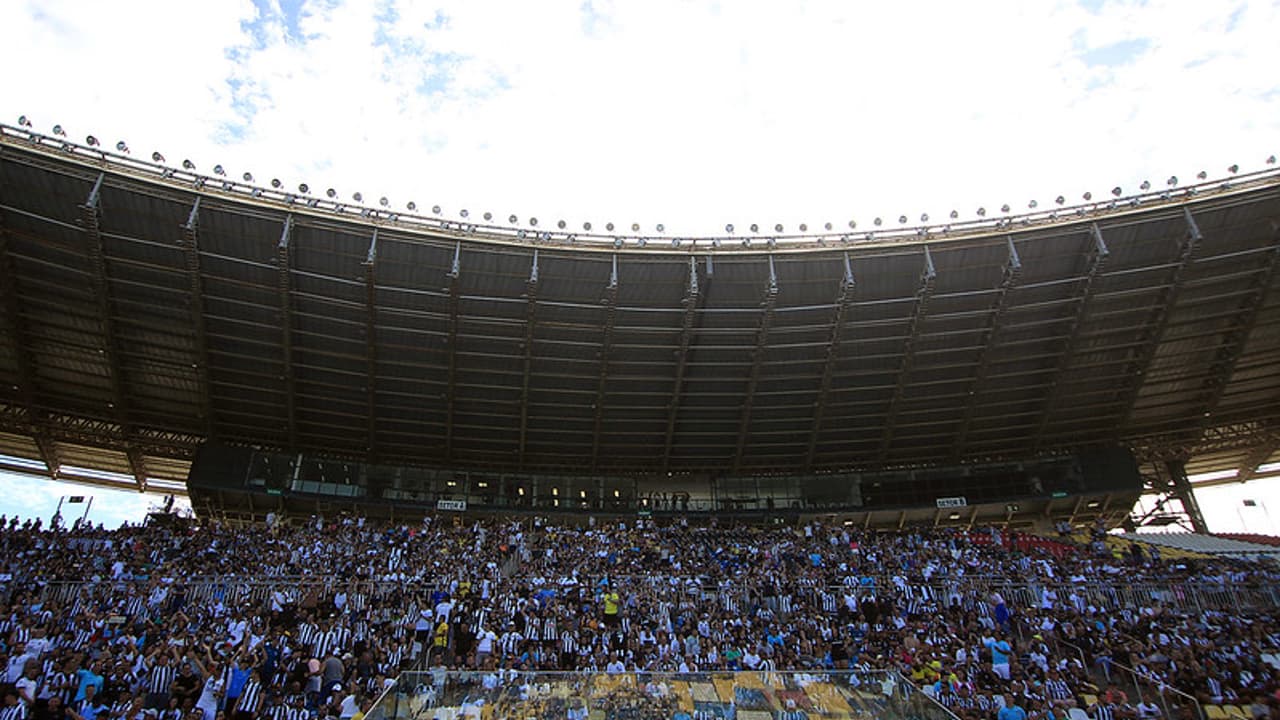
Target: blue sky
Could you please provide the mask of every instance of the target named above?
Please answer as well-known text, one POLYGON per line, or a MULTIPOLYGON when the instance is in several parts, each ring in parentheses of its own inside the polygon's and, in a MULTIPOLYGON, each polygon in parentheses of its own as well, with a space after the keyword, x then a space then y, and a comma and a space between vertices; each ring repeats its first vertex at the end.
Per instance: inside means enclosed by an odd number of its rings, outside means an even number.
POLYGON ((726 224, 796 227, 921 215, 973 217, 977 207, 1044 205, 1060 194, 1072 199, 1204 171, 1217 178, 1232 164, 1254 171, 1280 149, 1280 2, 1264 0, 1083 0, 861 3, 844 0, 540 0, 531 3, 478 0, 221 0, 217 2, 20 0, 7 4, 0 27, 0 59, 8 70, 0 100, 0 119, 11 124, 24 113, 40 131, 61 123, 72 137, 125 140, 139 157, 160 150, 173 164, 190 157, 203 171, 222 163, 229 172, 375 198, 387 195, 393 207, 438 205, 454 220, 461 210, 552 222, 658 226, 673 235, 716 232, 726 224))

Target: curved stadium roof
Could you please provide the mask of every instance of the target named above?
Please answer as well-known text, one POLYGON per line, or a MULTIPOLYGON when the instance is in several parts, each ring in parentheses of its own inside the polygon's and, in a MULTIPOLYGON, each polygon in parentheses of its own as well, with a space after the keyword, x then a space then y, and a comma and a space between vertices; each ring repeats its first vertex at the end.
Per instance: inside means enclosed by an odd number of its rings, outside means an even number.
POLYGON ((1280 177, 1274 172, 997 220, 878 233, 694 238, 594 235, 449 222, 248 185, 153 164, 5 126, 0 135, 0 445, 7 467, 112 484, 129 475, 180 492, 193 451, 206 439, 411 464, 535 472, 623 474, 817 472, 1031 457, 1119 440, 1147 459, 1191 458, 1190 471, 1255 467, 1276 453, 1280 429, 1280 177))

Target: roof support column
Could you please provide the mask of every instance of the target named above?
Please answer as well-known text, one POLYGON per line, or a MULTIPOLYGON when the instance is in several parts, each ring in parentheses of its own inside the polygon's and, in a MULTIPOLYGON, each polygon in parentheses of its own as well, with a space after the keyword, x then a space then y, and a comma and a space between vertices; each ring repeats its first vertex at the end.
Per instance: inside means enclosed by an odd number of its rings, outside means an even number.
POLYGON ((197 195, 186 223, 181 226, 182 236, 180 242, 183 249, 189 285, 188 303, 194 339, 195 367, 199 386, 201 419, 207 439, 213 437, 215 430, 211 398, 210 375, 205 318, 199 244, 199 220, 200 198, 197 195))
POLYGON ((1208 527, 1199 505, 1192 486, 1188 478, 1185 468, 1185 460, 1175 459, 1166 463, 1174 488, 1174 496, 1179 499, 1196 533, 1209 534, 1208 527))
POLYGON ((886 416, 886 421, 879 452, 879 459, 882 463, 887 459, 892 443, 897 416, 900 410, 902 399, 914 362, 915 346, 918 340, 920 328, 927 313, 928 303, 934 291, 936 276, 936 270, 927 244, 924 248, 925 266, 921 273, 911 317, 908 322, 907 333, 902 353, 902 357, 897 377, 897 381, 886 416))
MULTIPOLYGON (((676 368, 672 395, 669 403, 662 464, 662 471, 667 472, 669 468, 680 402, 682 396, 691 343, 697 324, 697 313, 700 307, 700 301, 705 295, 705 289, 700 289, 699 284, 696 258, 689 257, 689 277, 684 298, 682 302, 684 307, 679 342, 676 352, 676 368)), ((707 256, 707 279, 709 283, 712 273, 711 257, 707 256)))
POLYGON ((612 338, 616 315, 619 286, 618 267, 618 259, 616 253, 612 258, 611 274, 602 301, 605 312, 601 348, 596 399, 593 405, 594 416, 591 467, 592 471, 597 470, 600 445, 600 436, 603 425, 603 408, 612 343, 612 338))
POLYGON ((1064 345, 1059 356, 1054 378, 1041 411, 1032 449, 1038 450, 1041 446, 1051 418, 1061 398, 1061 394, 1064 388, 1063 376, 1070 366, 1074 349, 1089 306, 1093 290, 1109 256, 1109 251, 1099 227, 1095 223, 1090 226, 1090 233, 1094 242, 1087 259, 1088 267, 1081 283, 1075 309, 1064 345))
POLYGON ((287 448, 291 451, 296 450, 296 398, 293 365, 292 339, 293 319, 291 293, 291 238, 293 227, 293 218, 291 214, 286 216, 280 239, 277 245, 276 254, 278 293, 280 303, 283 380, 286 402, 286 436, 287 448))
POLYGON ((520 418, 518 460, 519 466, 523 469, 525 461, 529 407, 529 393, 533 354, 533 345, 539 275, 539 254, 536 248, 533 255, 530 276, 526 283, 525 297, 526 301, 525 333, 523 343, 523 372, 520 405, 520 418))
POLYGON ((112 400, 111 404, 126 450, 126 454, 138 491, 146 490, 146 470, 140 454, 132 448, 133 432, 128 416, 127 405, 128 399, 124 391, 122 374, 119 363, 119 352, 112 309, 113 302, 111 294, 110 279, 106 264, 105 251, 100 225, 101 220, 100 199, 105 174, 100 174, 85 202, 79 206, 81 227, 87 239, 88 258, 93 271, 91 281, 99 309, 103 340, 103 344, 99 351, 107 368, 112 400))
POLYGON ((372 234, 366 258, 363 264, 366 295, 366 317, 365 324, 366 358, 367 428, 367 451, 372 461, 377 460, 376 421, 377 336, 376 327, 376 268, 378 233, 376 227, 372 234))
POLYGON ((813 422, 809 436, 809 444, 806 456, 805 468, 806 472, 811 471, 814 465, 819 434, 823 424, 833 376, 836 359, 842 338, 843 325, 853 304, 855 285, 855 281, 848 253, 843 253, 843 273, 834 306, 819 388, 818 398, 815 405, 813 422))
POLYGON ((958 458, 967 447, 969 434, 978 399, 989 370, 992 346, 1001 329, 1001 321, 1009 306, 1011 291, 1017 286, 1022 266, 1013 238, 1010 235, 1007 239, 1008 257, 1004 266, 1002 278, 996 299, 993 304, 979 344, 979 356, 973 379, 970 385, 962 422, 954 441, 953 454, 958 458))
POLYGON ((450 270, 447 274, 448 308, 447 348, 448 360, 446 405, 446 461, 452 461, 453 455, 454 422, 456 405, 457 347, 459 319, 460 271, 461 242, 455 244, 455 251, 450 270))
POLYGON ((740 422, 733 462, 733 473, 737 473, 741 466, 747 440, 749 436, 753 402, 758 385, 759 375, 772 322, 779 289, 774 258, 771 253, 768 257, 768 278, 762 305, 762 311, 758 328, 755 337, 755 347, 752 353, 752 364, 748 379, 747 389, 742 406, 740 422))

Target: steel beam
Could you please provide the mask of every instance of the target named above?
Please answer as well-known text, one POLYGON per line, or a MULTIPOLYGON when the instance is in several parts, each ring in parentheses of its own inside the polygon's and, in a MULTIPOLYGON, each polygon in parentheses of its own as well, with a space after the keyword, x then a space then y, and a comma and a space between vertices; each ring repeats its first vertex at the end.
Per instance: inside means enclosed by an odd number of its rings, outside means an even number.
POLYGON ((1122 431, 1129 427, 1133 411, 1142 388, 1149 368, 1166 330, 1172 309, 1176 304, 1183 279, 1202 238, 1200 230, 1189 209, 1184 206, 1183 210, 1186 228, 1178 250, 1177 260, 1166 283, 1161 289, 1157 303, 1152 309, 1140 333, 1140 345, 1126 373, 1129 379, 1124 398, 1123 409, 1118 428, 1122 431))
POLYGON ((18 398, 25 410, 26 424, 25 432, 30 434, 51 477, 56 479, 61 468, 56 445, 47 435, 45 414, 39 405, 36 383, 35 365, 30 352, 30 343, 26 320, 22 313, 22 302, 9 245, 11 240, 4 214, 0 209, 0 295, 7 321, 8 341, 12 348, 18 372, 18 398))
MULTIPOLYGON (((669 403, 662 464, 662 471, 667 472, 669 468, 679 409, 682 396, 692 339, 696 329, 699 310, 707 289, 699 286, 696 257, 689 257, 689 276, 683 301, 683 312, 680 337, 676 352, 676 365, 673 389, 669 403)), ((708 285, 712 275, 711 268, 711 259, 709 255, 707 259, 708 267, 707 277, 708 285)))
POLYGON ((286 216, 281 236, 276 248, 276 258, 279 301, 280 305, 283 372, 283 381, 286 399, 286 441, 287 449, 294 450, 297 444, 296 427, 296 395, 293 365, 293 319, 291 289, 291 239, 294 221, 292 214, 286 216))
POLYGON ((610 278, 601 302, 605 312, 603 324, 596 397, 593 407, 594 414, 591 468, 593 472, 597 469, 603 420, 603 410, 608 370, 612 346, 612 339, 616 316, 619 288, 618 259, 616 253, 612 258, 610 278))
POLYGON ((523 370, 520 403, 520 417, 518 459, 519 468, 523 469, 525 462, 529 408, 529 392, 533 358, 533 345, 539 278, 539 254, 536 248, 533 254, 530 275, 526 283, 525 297, 526 301, 525 330, 523 345, 523 370))
POLYGON ((732 467, 735 474, 739 471, 749 435, 753 402, 757 390, 760 371, 771 326, 779 290, 774 258, 771 253, 768 257, 768 277, 764 295, 761 305, 762 311, 755 337, 755 346, 752 352, 752 363, 748 378, 746 393, 743 399, 740 421, 732 467))
POLYGON ((915 296, 912 313, 908 321, 905 340, 895 387, 886 415, 885 424, 880 444, 878 459, 882 463, 887 459, 892 443, 897 415, 900 410, 903 397, 914 362, 915 348, 918 341, 921 326, 928 310, 928 304, 934 291, 937 273, 927 244, 924 248, 924 259, 925 265, 921 273, 915 296))
POLYGON ((1189 519, 1195 532, 1203 534, 1209 534, 1207 524, 1199 506, 1194 490, 1185 471, 1185 461, 1178 459, 1173 459, 1166 463, 1175 490, 1173 495, 1181 501, 1183 508, 1189 519))
POLYGON ((210 374, 204 306, 203 284, 199 246, 199 220, 200 196, 196 196, 186 224, 181 225, 181 240, 189 286, 188 300, 194 341, 195 365, 200 396, 200 412, 206 436, 212 438, 216 432, 212 408, 210 374))
POLYGON ((1009 306, 1012 291, 1017 285, 1022 269, 1022 265, 1012 236, 1007 236, 1008 257, 1004 266, 997 296, 991 307, 979 344, 979 355, 972 382, 970 384, 962 422, 955 439, 954 455, 960 456, 967 444, 970 429, 980 395, 989 370, 992 354, 991 349, 1001 329, 1001 322, 1009 306))
POLYGON ((1276 433, 1268 440, 1253 447, 1247 454, 1239 469, 1235 480, 1240 483, 1246 483, 1253 479, 1257 473, 1257 468, 1268 460, 1274 454, 1280 450, 1280 433, 1276 433))
MULTIPOLYGON (((1280 270, 1280 242, 1274 242, 1260 269, 1254 276, 1251 292, 1242 299, 1232 320, 1223 335, 1210 367, 1209 374, 1202 386, 1201 391, 1205 398, 1202 412, 1197 421, 1196 432, 1197 436, 1210 423, 1221 401, 1263 306, 1280 270)), ((1272 221, 1273 239, 1280 239, 1280 222, 1272 221)))
POLYGON ((87 241, 88 258, 92 269, 91 283, 98 306, 102 333, 102 345, 99 350, 107 369, 111 395, 113 414, 119 424, 120 432, 126 443, 126 453, 138 490, 143 492, 146 488, 146 473, 140 454, 136 453, 128 443, 133 433, 128 411, 128 397, 124 387, 123 375, 119 362, 119 348, 112 308, 113 302, 102 234, 100 200, 105 174, 99 174, 85 202, 79 206, 80 215, 79 222, 87 241))
POLYGON ((446 275, 447 280, 448 304, 447 351, 448 359, 446 409, 446 460, 453 461, 453 444, 455 429, 457 379, 457 348, 459 323, 460 273, 461 242, 455 244, 455 251, 450 270, 446 275))
POLYGON ((1087 314, 1094 289, 1110 254, 1100 229, 1094 222, 1089 228, 1093 243, 1087 258, 1087 269, 1081 283, 1075 306, 1075 311, 1070 320, 1069 329, 1060 354, 1052 383, 1041 410, 1032 450, 1039 450, 1051 418, 1061 399, 1061 394, 1065 384, 1061 380, 1070 367, 1074 354, 1074 347, 1079 337, 1083 321, 1087 314))
POLYGON ((367 440, 366 445, 371 460, 376 461, 377 457, 376 418, 377 352, 376 309, 376 270, 378 231, 374 228, 365 260, 363 264, 366 296, 366 308, 365 329, 366 353, 367 440))
POLYGON ((805 472, 812 471, 816 455, 818 439, 824 421, 836 360, 842 339, 843 327, 854 300, 855 282, 848 253, 844 253, 842 258, 843 262, 843 272, 834 306, 819 386, 818 398, 815 404, 813 422, 809 436, 805 465, 805 472))

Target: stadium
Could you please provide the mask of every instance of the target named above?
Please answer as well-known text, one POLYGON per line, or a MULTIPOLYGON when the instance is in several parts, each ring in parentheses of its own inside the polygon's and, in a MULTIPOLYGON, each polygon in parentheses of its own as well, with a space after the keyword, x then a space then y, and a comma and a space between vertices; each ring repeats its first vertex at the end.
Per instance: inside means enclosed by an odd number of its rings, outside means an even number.
POLYGON ((25 123, 0 126, 0 386, 2 469, 91 484, 189 495, 196 519, 159 515, 144 529, 4 527, 8 720, 66 705, 81 717, 226 717, 611 718, 994 717, 1016 708, 1050 719, 1278 717, 1277 548, 1209 535, 1195 498, 1197 486, 1280 474, 1280 174, 1274 169, 1055 201, 1021 214, 995 207, 975 220, 904 218, 795 227, 727 227, 721 236, 672 236, 660 228, 575 226, 533 218, 460 217, 228 174, 36 131, 25 123), (1143 536, 1134 529, 1183 522, 1195 533, 1143 536))

